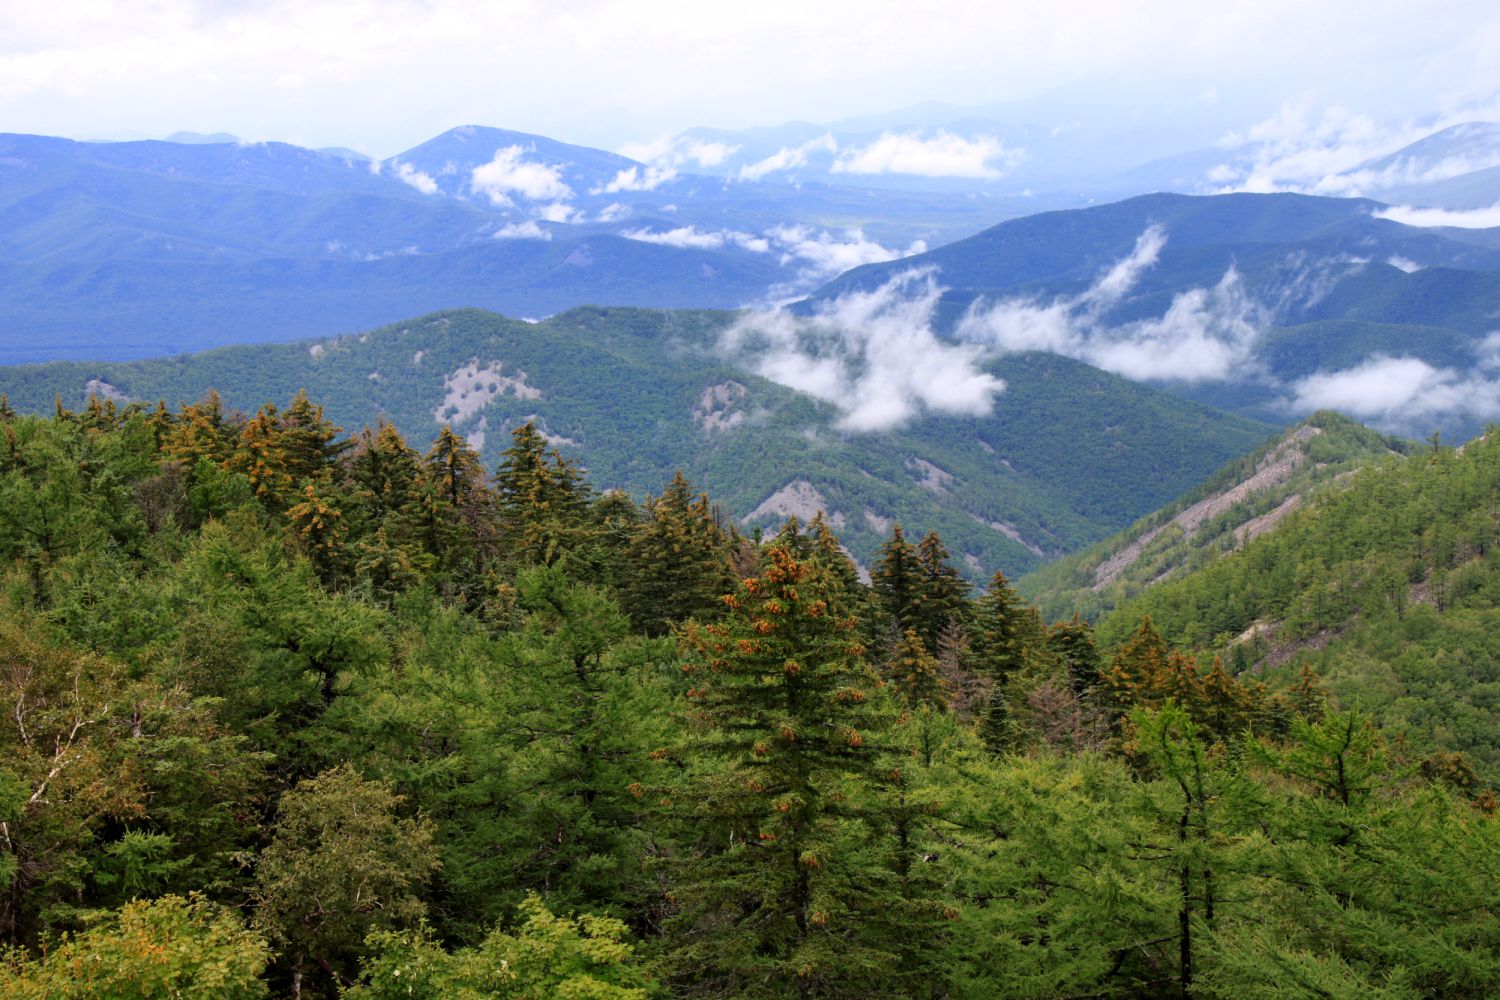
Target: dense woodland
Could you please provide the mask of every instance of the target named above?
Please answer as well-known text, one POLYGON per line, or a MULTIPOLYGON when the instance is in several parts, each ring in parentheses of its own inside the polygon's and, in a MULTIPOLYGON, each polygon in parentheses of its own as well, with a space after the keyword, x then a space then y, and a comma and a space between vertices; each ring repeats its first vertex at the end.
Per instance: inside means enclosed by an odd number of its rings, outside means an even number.
POLYGON ((346 437, 302 394, 287 405, 236 416, 212 396, 178 410, 98 402, 45 419, 0 412, 0 995, 23 998, 766 997, 1485 997, 1500 990, 1500 827, 1490 781, 1497 739, 1478 731, 1462 748, 1411 706, 1458 686, 1474 718, 1493 719, 1496 651, 1436 643, 1444 628, 1482 634, 1499 594, 1500 440, 1429 451, 1352 476, 1348 491, 1200 571, 1130 601, 1094 629, 1078 616, 1048 625, 999 574, 979 593, 955 569, 939 536, 891 533, 865 583, 824 519, 747 537, 680 474, 644 503, 591 488, 585 472, 524 423, 491 470, 450 430, 421 453, 387 425, 346 437), (1363 714, 1333 644, 1263 672, 1252 625, 1275 620, 1283 638, 1345 629, 1416 630, 1408 668, 1383 659, 1388 673, 1436 678, 1363 714))

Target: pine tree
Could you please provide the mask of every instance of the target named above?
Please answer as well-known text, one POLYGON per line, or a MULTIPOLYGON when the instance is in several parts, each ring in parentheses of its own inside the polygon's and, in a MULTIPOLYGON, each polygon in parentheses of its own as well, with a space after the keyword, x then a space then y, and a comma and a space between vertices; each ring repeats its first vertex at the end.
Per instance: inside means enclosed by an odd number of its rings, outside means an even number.
POLYGON ((674 623, 714 612, 733 583, 728 564, 728 540, 714 519, 706 494, 693 495, 688 481, 679 470, 661 496, 647 500, 646 516, 639 526, 629 548, 629 570, 622 597, 633 622, 650 636, 665 635, 674 623))
POLYGON ((834 616, 812 570, 784 548, 772 547, 766 556, 766 570, 724 598, 730 614, 719 624, 690 626, 687 636, 690 714, 704 729, 694 744, 706 775, 679 795, 691 816, 698 847, 679 867, 673 890, 680 909, 673 923, 669 966, 678 989, 689 995, 790 997, 910 995, 901 956, 907 947, 920 947, 909 923, 904 942, 891 934, 885 915, 908 907, 880 842, 891 835, 879 817, 894 818, 883 794, 892 769, 876 745, 893 718, 849 619, 834 616))
POLYGON ((553 448, 549 453, 546 440, 531 421, 513 430, 511 447, 505 451, 495 477, 499 518, 499 540, 507 559, 518 565, 550 565, 585 541, 589 498, 586 484, 578 467, 553 448))
POLYGON ((906 541, 901 526, 897 524, 892 527, 892 537, 881 547, 879 556, 872 570, 872 587, 884 621, 893 624, 898 635, 907 628, 920 628, 923 622, 923 601, 926 594, 924 569, 919 559, 916 548, 906 541))
POLYGON ((162 450, 169 459, 180 462, 191 471, 201 459, 219 466, 226 464, 234 450, 236 432, 224 415, 222 398, 212 389, 201 402, 184 406, 163 439, 162 450))
POLYGON ((1044 641, 1044 635, 1034 611, 1014 589, 1003 572, 996 571, 986 592, 975 602, 974 619, 976 661, 982 670, 1001 684, 1021 670, 1030 652, 1044 641))
POLYGON ((935 651, 942 631, 952 622, 966 624, 969 608, 968 599, 970 585, 949 562, 949 554, 937 533, 933 531, 928 533, 917 546, 917 557, 922 576, 921 588, 922 598, 917 612, 918 620, 915 625, 929 651, 935 651))
POLYGON ((1049 647, 1061 657, 1066 666, 1069 682, 1075 693, 1081 696, 1095 687, 1101 679, 1103 660, 1096 646, 1092 628, 1075 613, 1070 621, 1054 623, 1048 631, 1047 640, 1049 647))
POLYGON ((926 645, 915 629, 907 628, 886 669, 887 674, 906 705, 911 708, 926 705, 945 711, 948 706, 947 690, 937 659, 928 652, 926 645))

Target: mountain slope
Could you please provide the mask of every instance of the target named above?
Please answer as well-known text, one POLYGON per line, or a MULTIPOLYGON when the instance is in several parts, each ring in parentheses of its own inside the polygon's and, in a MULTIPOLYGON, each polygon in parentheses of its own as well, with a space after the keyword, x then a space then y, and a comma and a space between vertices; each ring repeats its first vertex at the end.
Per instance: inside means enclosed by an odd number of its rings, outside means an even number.
POLYGON ((1255 451, 1230 463, 1198 488, 1105 541, 1039 569, 1018 581, 1018 586, 1050 621, 1077 611, 1093 620, 1153 585, 1195 570, 1266 532, 1320 491, 1344 480, 1352 470, 1373 459, 1406 451, 1408 443, 1381 435, 1335 413, 1323 412, 1312 416, 1255 451))
POLYGON ((512 427, 532 416, 565 451, 582 459, 599 487, 621 487, 638 496, 660 490, 678 467, 706 486, 748 529, 825 509, 852 551, 867 565, 895 520, 915 530, 937 529, 970 575, 979 580, 999 567, 1013 574, 1103 537, 1173 497, 1266 437, 1271 427, 1180 400, 1067 359, 1039 354, 1013 354, 986 367, 1008 384, 987 418, 928 416, 901 429, 875 434, 844 434, 835 428, 839 411, 745 371, 716 347, 733 313, 580 308, 533 325, 474 310, 444 313, 337 340, 228 348, 180 358, 124 363, 62 363, 0 369, 0 388, 18 408, 46 412, 57 394, 73 405, 91 390, 139 400, 190 400, 217 386, 232 405, 248 410, 306 389, 346 428, 389 419, 422 448, 444 422, 466 433, 492 467, 512 427))
POLYGON ((1000 224, 982 233, 907 259, 852 268, 798 307, 813 312, 852 292, 896 287, 901 274, 928 267, 945 290, 941 317, 945 333, 1006 349, 1051 349, 1243 414, 1281 419, 1335 406, 1385 429, 1424 436, 1436 427, 1449 437, 1471 437, 1500 413, 1500 384, 1495 377, 1494 317, 1500 314, 1500 257, 1493 232, 1423 229, 1380 218, 1381 204, 1363 200, 1244 194, 1207 197, 1151 195, 1086 210, 1047 213, 1000 224))
POLYGON ((1500 773, 1500 466, 1500 435, 1489 433, 1458 448, 1421 448, 1405 458, 1389 457, 1366 463, 1338 489, 1324 492, 1255 540, 1191 573, 1155 585, 1124 603, 1098 626, 1100 642, 1118 641, 1146 614, 1170 643, 1219 654, 1238 671, 1250 670, 1270 679, 1292 678, 1306 665, 1321 677, 1342 705, 1372 712, 1387 730, 1406 733, 1415 749, 1461 750, 1473 757, 1491 780, 1500 773))

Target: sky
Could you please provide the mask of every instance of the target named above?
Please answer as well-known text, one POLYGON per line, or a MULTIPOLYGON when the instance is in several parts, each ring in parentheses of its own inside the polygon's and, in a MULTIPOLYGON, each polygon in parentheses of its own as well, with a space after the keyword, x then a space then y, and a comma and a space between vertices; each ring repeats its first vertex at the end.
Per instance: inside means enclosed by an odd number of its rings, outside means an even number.
POLYGON ((883 0, 650 0, 339 0, 73 0, 47 2, 0 3, 0 130, 87 137, 162 136, 182 128, 392 155, 459 123, 494 125, 612 149, 702 124, 734 128, 796 120, 825 122, 933 101, 1058 121, 1033 123, 1067 127, 1075 116, 1096 114, 1143 122, 1192 102, 1208 131, 1248 127, 1287 105, 1389 119, 1492 104, 1500 88, 1500 5, 1488 2, 1266 0, 1006 3, 959 0, 921 4, 883 0))

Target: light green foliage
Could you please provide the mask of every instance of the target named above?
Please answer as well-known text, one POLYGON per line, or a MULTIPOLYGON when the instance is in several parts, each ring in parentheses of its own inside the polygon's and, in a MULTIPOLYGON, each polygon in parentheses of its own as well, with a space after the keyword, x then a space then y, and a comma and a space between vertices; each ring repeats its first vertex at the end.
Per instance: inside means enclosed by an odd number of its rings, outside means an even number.
POLYGON ((272 954, 264 938, 247 928, 232 911, 197 896, 167 896, 157 900, 133 902, 94 921, 88 929, 61 939, 42 959, 20 953, 0 954, 0 993, 13 1000, 163 1000, 254 1000, 271 995, 261 976, 272 954))
POLYGON ((423 932, 373 934, 366 944, 373 957, 363 965, 360 985, 339 994, 346 1000, 406 1000, 413 997, 439 997, 452 1000, 645 1000, 655 994, 626 941, 627 929, 620 920, 589 915, 560 917, 553 914, 538 896, 530 895, 519 904, 521 923, 512 934, 496 929, 475 947, 449 953, 423 932))
POLYGON ((382 783, 363 779, 347 764, 303 781, 281 797, 273 839, 258 855, 255 871, 256 923, 286 949, 294 977, 298 983, 312 961, 330 973, 347 966, 355 949, 371 930, 411 926, 426 912, 420 890, 438 863, 432 844, 431 822, 397 815, 402 799, 382 783))

